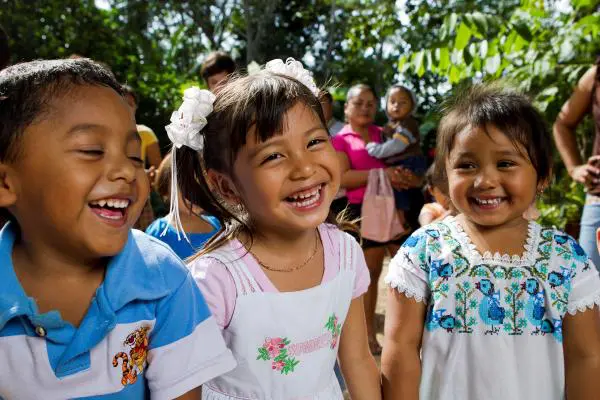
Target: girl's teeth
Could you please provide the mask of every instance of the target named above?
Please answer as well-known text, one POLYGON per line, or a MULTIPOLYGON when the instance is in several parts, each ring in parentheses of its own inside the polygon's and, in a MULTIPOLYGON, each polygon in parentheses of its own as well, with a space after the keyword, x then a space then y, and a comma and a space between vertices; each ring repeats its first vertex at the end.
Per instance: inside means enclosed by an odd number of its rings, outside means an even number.
POLYGON ((106 201, 104 200, 100 200, 98 203, 98 204, 100 207, 104 207, 106 205, 106 201))
POLYGON ((485 200, 487 199, 477 199, 476 197, 476 201, 480 204, 487 205, 498 205, 501 201, 501 199, 500 198, 485 200))
POLYGON ((306 207, 314 204, 318 202, 320 198, 320 194, 321 195, 319 190, 316 190, 312 196, 312 197, 307 200, 301 201, 295 201, 291 204, 295 207, 306 207))
POLYGON ((290 196, 290 198, 294 200, 301 199, 306 199, 314 196, 318 194, 320 189, 320 186, 308 194, 302 194, 290 196))

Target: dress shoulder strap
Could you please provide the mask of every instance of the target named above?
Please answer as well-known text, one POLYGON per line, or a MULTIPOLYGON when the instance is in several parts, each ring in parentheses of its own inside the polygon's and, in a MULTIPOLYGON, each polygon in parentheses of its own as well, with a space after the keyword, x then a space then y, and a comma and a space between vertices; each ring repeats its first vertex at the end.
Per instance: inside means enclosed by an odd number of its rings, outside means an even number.
POLYGON ((339 244, 340 267, 340 271, 345 270, 349 270, 354 269, 356 259, 357 255, 357 249, 360 248, 354 237, 347 233, 340 230, 336 234, 339 244))
POLYGON ((225 266, 231 275, 234 281, 238 295, 244 295, 261 291, 260 287, 246 265, 241 256, 239 256, 235 250, 228 247, 222 247, 206 255, 207 257, 211 257, 217 259, 225 266))

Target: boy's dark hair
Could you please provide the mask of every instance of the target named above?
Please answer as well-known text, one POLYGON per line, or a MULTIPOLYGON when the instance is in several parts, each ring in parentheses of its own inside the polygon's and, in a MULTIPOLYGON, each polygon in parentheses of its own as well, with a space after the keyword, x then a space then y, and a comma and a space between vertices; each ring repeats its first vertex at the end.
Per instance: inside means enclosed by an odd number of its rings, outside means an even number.
POLYGON ((6 32, 0 24, 0 70, 1 70, 8 66, 10 62, 10 55, 9 40, 8 36, 6 32))
POLYGON ((447 157, 452 149, 455 137, 466 129, 479 127, 487 133, 487 126, 492 125, 501 131, 516 145, 522 146, 525 150, 529 159, 537 172, 538 183, 546 181, 550 178, 552 167, 552 140, 543 118, 526 96, 511 88, 505 86, 499 82, 484 84, 477 84, 458 94, 449 103, 439 126, 436 151, 434 182, 445 183, 439 186, 447 195, 447 175, 445 170, 447 157))
POLYGON ((45 114, 54 100, 68 94, 74 86, 87 85, 105 86, 114 89, 118 94, 123 95, 122 87, 116 80, 111 71, 89 59, 61 59, 57 60, 41 60, 17 64, 0 71, 0 162, 13 160, 18 156, 20 139, 26 127, 45 114))
POLYGON ((230 74, 236 71, 236 66, 235 62, 228 54, 223 52, 217 51, 209 54, 203 64, 201 70, 201 76, 206 82, 210 76, 220 73, 224 71, 230 74))
POLYGON ((123 92, 124 95, 127 96, 131 96, 134 100, 135 104, 138 105, 139 103, 139 97, 135 90, 131 86, 127 84, 122 84, 124 85, 121 85, 123 92))
MULTIPOLYGON (((286 113, 297 104, 303 104, 316 115, 325 128, 326 124, 319 99, 303 84, 292 78, 263 70, 248 76, 236 76, 217 94, 212 113, 207 118, 207 124, 200 133, 204 136, 204 146, 200 153, 185 146, 177 150, 176 162, 178 174, 178 182, 182 197, 191 203, 200 206, 207 214, 215 216, 219 221, 222 228, 212 239, 207 242, 200 254, 212 251, 237 236, 242 231, 246 232, 252 240, 252 228, 224 202, 207 181, 205 173, 209 170, 214 170, 232 178, 236 182, 233 170, 233 165, 239 152, 246 143, 248 133, 254 130, 259 141, 265 141, 284 132, 286 113)), ((327 222, 336 223, 335 217, 330 216, 327 222)))

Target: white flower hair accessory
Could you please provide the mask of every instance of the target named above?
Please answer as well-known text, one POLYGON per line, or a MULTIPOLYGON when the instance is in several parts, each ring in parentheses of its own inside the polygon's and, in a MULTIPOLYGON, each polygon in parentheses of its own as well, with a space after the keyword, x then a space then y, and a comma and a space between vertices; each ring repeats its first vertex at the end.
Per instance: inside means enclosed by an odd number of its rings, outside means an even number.
MULTIPOLYGON (((176 149, 186 146, 196 151, 202 150, 204 146, 204 136, 200 133, 207 123, 207 117, 213 110, 213 104, 216 98, 214 94, 207 90, 202 90, 197 87, 192 87, 184 90, 183 102, 177 111, 173 112, 170 120, 171 124, 167 125, 165 128, 169 137, 173 144, 171 159, 171 201, 169 214, 169 218, 173 223, 180 241, 180 231, 189 243, 189 239, 185 233, 180 219, 179 210, 179 191, 177 175, 176 149)), ((168 225, 160 235, 164 236, 168 229, 168 225)))
POLYGON ((202 149, 204 142, 204 137, 200 133, 207 123, 206 117, 213 111, 213 104, 215 100, 215 95, 207 90, 202 90, 197 87, 192 87, 184 90, 183 102, 177 111, 173 112, 170 120, 171 124, 167 125, 165 128, 170 139, 176 148, 180 148, 184 145, 197 151, 202 149))
POLYGON ((280 59, 275 59, 266 63, 265 70, 275 73, 291 77, 297 80, 309 88, 312 93, 318 98, 320 91, 309 71, 305 69, 302 63, 291 57, 286 59, 285 63, 280 59))

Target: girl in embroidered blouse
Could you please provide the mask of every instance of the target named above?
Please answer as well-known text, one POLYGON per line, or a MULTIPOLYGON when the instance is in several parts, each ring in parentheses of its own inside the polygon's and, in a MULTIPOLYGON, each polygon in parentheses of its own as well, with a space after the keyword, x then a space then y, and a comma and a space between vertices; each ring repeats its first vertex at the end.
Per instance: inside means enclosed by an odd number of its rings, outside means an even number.
POLYGON ((386 329, 382 364, 384 395, 386 399, 441 399, 453 394, 462 399, 586 399, 597 398, 600 388, 600 326, 598 305, 600 301, 600 278, 596 269, 575 240, 556 229, 542 227, 535 222, 535 197, 549 182, 551 171, 551 139, 540 115, 524 96, 497 84, 475 86, 455 99, 440 124, 436 156, 436 177, 447 184, 447 192, 458 214, 421 228, 408 239, 391 262, 386 281, 390 287, 385 325, 386 329))
MULTIPOLYGON (((349 390, 354 399, 381 399, 380 378, 374 359, 369 352, 362 298, 369 284, 369 274, 359 244, 349 235, 338 229, 329 213, 330 205, 340 186, 340 167, 330 140, 315 85, 307 71, 296 61, 273 60, 261 71, 248 76, 232 78, 215 96, 214 111, 188 118, 199 121, 206 116, 207 125, 202 129, 184 133, 175 154, 179 185, 183 197, 219 219, 222 228, 190 262, 188 266, 202 291, 229 347, 238 361, 239 368, 210 382, 203 387, 203 399, 289 399, 293 398, 343 399, 334 371, 337 356, 349 390), (192 142, 201 137, 201 145, 187 144, 189 137, 192 142)), ((174 117, 173 129, 177 130, 178 121, 186 120, 185 113, 174 117)), ((185 100, 179 111, 187 108, 185 100)))

